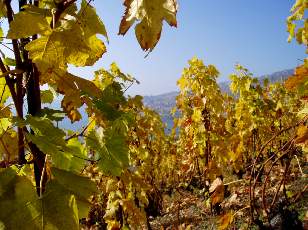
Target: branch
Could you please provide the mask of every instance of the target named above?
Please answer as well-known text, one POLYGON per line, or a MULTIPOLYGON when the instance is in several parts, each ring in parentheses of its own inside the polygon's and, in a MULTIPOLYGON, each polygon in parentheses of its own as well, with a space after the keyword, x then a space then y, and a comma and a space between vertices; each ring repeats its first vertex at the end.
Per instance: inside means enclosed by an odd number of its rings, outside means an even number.
POLYGON ((56 24, 60 18, 61 14, 70 6, 78 0, 65 0, 56 4, 56 11, 55 13, 53 22, 51 22, 51 26, 53 29, 52 25, 56 24))
POLYGON ((45 157, 43 169, 41 174, 40 183, 40 195, 39 193, 40 198, 42 197, 44 188, 43 187, 44 178, 46 169, 47 157, 47 155, 45 155, 45 157))
POLYGON ((66 138, 65 141, 69 141, 71 139, 78 137, 84 136, 84 134, 90 125, 94 120, 93 120, 89 122, 83 129, 80 133, 75 133, 72 135, 66 138))
POLYGON ((264 150, 275 138, 283 133, 304 123, 308 120, 308 116, 306 116, 298 122, 294 125, 293 125, 281 130, 275 134, 262 146, 253 162, 251 172, 249 183, 249 191, 250 209, 250 213, 252 220, 254 217, 254 190, 255 182, 253 186, 252 185, 252 181, 255 169, 256 164, 260 156, 263 152, 264 150))
MULTIPOLYGON (((16 84, 16 99, 14 102, 16 110, 18 117, 22 119, 23 117, 23 83, 22 85, 23 79, 23 74, 19 74, 17 75, 16 84)), ((24 147, 24 137, 23 132, 21 128, 18 128, 18 146, 19 158, 20 164, 24 164, 26 163, 24 147)), ((23 63, 21 58, 20 51, 17 39, 12 39, 13 47, 17 69, 23 69, 23 63)), ((6 6, 7 10, 7 15, 9 24, 13 21, 13 17, 14 13, 11 6, 11 0, 5 0, 4 2, 6 6)))

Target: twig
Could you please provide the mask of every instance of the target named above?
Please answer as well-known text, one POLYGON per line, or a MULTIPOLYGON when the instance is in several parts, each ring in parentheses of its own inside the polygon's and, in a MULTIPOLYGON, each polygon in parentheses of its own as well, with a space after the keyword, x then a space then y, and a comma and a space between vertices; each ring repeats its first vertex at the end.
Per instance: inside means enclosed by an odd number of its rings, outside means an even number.
POLYGON ((279 192, 282 185, 286 184, 285 183, 287 173, 289 170, 290 163, 289 161, 286 165, 285 170, 283 176, 283 177, 280 182, 276 192, 274 196, 273 200, 269 208, 269 210, 271 210, 275 203, 279 192))
MULTIPOLYGON (((288 150, 290 149, 292 145, 291 144, 295 137, 294 135, 291 139, 280 148, 270 157, 264 162, 260 168, 256 177, 254 181, 254 183, 252 187, 252 191, 256 190, 255 189, 255 187, 259 177, 261 176, 261 173, 266 164, 273 158, 277 155, 277 153, 284 150, 284 152, 290 151, 288 150), (286 150, 285 148, 288 144, 289 146, 286 150)), ((254 191, 253 193, 253 197, 252 195, 253 201, 255 197, 254 196, 254 191)))
POLYGON ((1 45, 13 52, 14 52, 14 50, 8 46, 7 46, 2 43, 0 43, 1 45))
POLYGON ((305 175, 303 172, 298 158, 297 155, 294 155, 297 161, 299 169, 302 175, 303 178, 305 175))
POLYGON ((44 166, 41 174, 40 185, 40 199, 42 197, 43 193, 43 184, 44 176, 46 168, 47 157, 47 153, 45 156, 44 166))
POLYGON ((83 129, 80 133, 75 133, 72 135, 66 138, 65 141, 70 141, 68 140, 72 139, 76 137, 80 137, 83 136, 86 131, 91 124, 92 124, 94 120, 91 120, 83 129))
POLYGON ((268 211, 265 200, 265 192, 268 179, 271 172, 274 166, 279 160, 285 156, 290 152, 288 148, 288 151, 287 151, 284 153, 273 162, 270 168, 265 177, 265 179, 263 183, 262 192, 262 203, 264 211, 267 213, 268 216, 268 211))
POLYGON ((236 211, 233 215, 233 217, 235 217, 237 213, 238 213, 243 210, 250 208, 249 204, 248 206, 246 206, 236 211))
POLYGON ((230 182, 229 182, 223 185, 225 186, 236 183, 244 181, 244 179, 239 179, 241 180, 237 180, 230 182))
POLYGON ((255 160, 253 161, 250 178, 249 183, 249 191, 250 209, 250 213, 252 221, 254 218, 254 190, 255 182, 253 188, 252 185, 252 180, 254 176, 255 167, 258 160, 260 156, 263 152, 267 145, 271 143, 275 138, 284 132, 285 132, 300 125, 301 124, 306 122, 308 118, 308 116, 305 116, 304 118, 294 125, 293 125, 281 130, 272 136, 261 148, 256 156, 255 160))
POLYGON ((297 202, 299 198, 300 198, 303 193, 305 193, 308 187, 308 185, 306 185, 302 191, 298 192, 294 200, 293 199, 293 203, 297 202))
POLYGON ((96 163, 100 161, 102 159, 100 158, 96 160, 93 160, 84 158, 74 155, 72 156, 82 160, 87 161, 91 163, 96 163))
MULTIPOLYGON (((16 104, 15 101, 14 101, 17 114, 19 118, 23 118, 23 74, 19 74, 19 75, 16 80, 16 104)), ((23 134, 22 129, 18 128, 18 151, 20 164, 22 164, 26 163, 25 156, 25 151, 23 146, 24 144, 24 138, 23 134)), ((23 62, 21 57, 20 50, 17 39, 12 39, 14 53, 16 64, 16 68, 19 69, 23 69, 23 62)), ((7 14, 8 22, 10 25, 14 19, 14 13, 11 4, 11 0, 4 0, 5 5, 7 9, 7 14)))
POLYGON ((2 101, 4 94, 7 84, 6 82, 3 88, 0 100, 0 103, 2 103, 2 101))

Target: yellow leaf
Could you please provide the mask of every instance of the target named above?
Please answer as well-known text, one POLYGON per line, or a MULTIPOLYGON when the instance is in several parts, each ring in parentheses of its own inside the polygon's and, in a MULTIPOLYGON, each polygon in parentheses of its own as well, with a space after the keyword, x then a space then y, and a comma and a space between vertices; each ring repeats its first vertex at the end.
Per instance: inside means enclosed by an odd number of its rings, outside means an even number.
POLYGON ((229 225, 233 222, 233 216, 232 212, 228 212, 230 213, 227 213, 220 217, 219 221, 219 225, 218 230, 223 230, 227 229, 229 225))
POLYGON ((153 50, 159 39, 162 29, 164 19, 171 26, 176 26, 177 24, 176 18, 177 8, 177 4, 176 0, 125 0, 124 3, 126 10, 121 22, 119 30, 119 34, 124 35, 135 22, 139 21, 135 29, 136 36, 141 47, 145 51, 149 50, 153 50))
POLYGON ((302 125, 297 129, 297 136, 295 140, 295 143, 299 144, 300 143, 306 143, 304 142, 308 141, 308 126, 302 125))
POLYGON ((200 122, 202 119, 202 112, 198 109, 194 109, 193 115, 192 116, 192 120, 195 122, 200 122))
POLYGON ((285 83, 285 87, 289 90, 296 90, 300 85, 307 84, 308 80, 308 69, 306 65, 302 65, 298 67, 297 67, 294 72, 294 75, 289 77, 286 81, 285 83))
POLYGON ((31 36, 35 34, 42 34, 47 35, 52 32, 51 31, 50 25, 44 15, 38 13, 38 8, 33 6, 29 8, 28 8, 24 11, 19 12, 18 14, 14 15, 14 19, 10 24, 10 29, 9 29, 7 37, 11 39, 25 38, 31 36), (30 26, 23 26, 25 25, 32 25, 30 26))

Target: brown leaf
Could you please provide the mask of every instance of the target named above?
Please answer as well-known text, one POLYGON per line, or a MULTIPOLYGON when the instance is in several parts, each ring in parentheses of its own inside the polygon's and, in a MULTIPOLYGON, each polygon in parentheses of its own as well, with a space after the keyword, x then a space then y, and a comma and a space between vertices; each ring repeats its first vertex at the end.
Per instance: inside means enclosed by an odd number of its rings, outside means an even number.
POLYGON ((215 179, 211 185, 209 189, 209 193, 213 193, 217 188, 218 186, 223 185, 223 182, 222 181, 219 177, 215 179))
POLYGON ((231 212, 224 214, 219 220, 219 225, 218 230, 223 230, 227 229, 229 225, 233 222, 233 216, 232 212, 231 212))
POLYGON ((297 136, 295 140, 295 143, 299 144, 301 143, 305 143, 308 139, 308 127, 304 125, 301 125, 297 130, 297 136))
POLYGON ((220 203, 224 200, 224 185, 221 179, 220 178, 216 178, 212 184, 209 189, 209 193, 212 193, 210 197, 211 197, 211 203, 213 206, 220 203))
POLYGON ((296 90, 300 85, 305 84, 308 80, 308 69, 306 65, 305 64, 296 68, 294 72, 294 75, 289 77, 286 81, 285 83, 285 87, 289 90, 296 90))

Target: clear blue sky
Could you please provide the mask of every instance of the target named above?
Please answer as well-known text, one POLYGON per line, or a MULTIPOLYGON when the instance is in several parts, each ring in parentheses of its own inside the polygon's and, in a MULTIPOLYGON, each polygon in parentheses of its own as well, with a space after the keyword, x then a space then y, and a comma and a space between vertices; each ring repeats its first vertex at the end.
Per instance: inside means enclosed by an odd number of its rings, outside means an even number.
POLYGON ((204 60, 205 64, 214 64, 219 70, 221 74, 220 81, 226 80, 234 70, 234 64, 239 63, 250 69, 256 76, 294 67, 301 63, 296 59, 302 59, 306 56, 304 47, 297 45, 294 40, 291 44, 287 43, 287 35, 285 22, 294 1, 284 0, 179 0, 178 23, 178 28, 172 28, 164 24, 162 36, 154 51, 146 58, 137 41, 133 30, 129 31, 125 37, 117 35, 119 23, 124 10, 121 0, 94 0, 92 4, 96 7, 98 13, 104 22, 108 32, 110 42, 107 46, 108 51, 94 68, 87 68, 82 71, 78 71, 79 75, 88 75, 90 71, 101 66, 107 67, 111 62, 116 61, 123 72, 133 74, 142 84, 134 86, 129 90, 128 94, 153 95, 177 90, 176 82, 190 58, 196 56, 204 60))
POLYGON ((142 51, 136 39, 133 28, 124 36, 117 36, 120 21, 124 12, 123 0, 91 0, 106 27, 110 42, 107 46, 107 52, 94 67, 71 69, 76 75, 87 78, 92 78, 93 71, 102 67, 107 68, 115 60, 124 73, 128 73, 139 80, 142 84, 132 86, 127 92, 129 94, 154 95, 177 90, 176 81, 181 75, 183 68, 187 65, 187 61, 195 56, 204 60, 205 64, 214 64, 221 73, 219 81, 227 80, 229 75, 234 72, 234 64, 241 63, 257 76, 295 67, 301 63, 298 59, 305 59, 305 48, 295 42, 287 43, 286 18, 290 15, 289 11, 295 0, 178 0, 179 6, 178 17, 178 28, 172 28, 165 23, 160 41, 152 53, 145 59, 146 53, 142 51))

